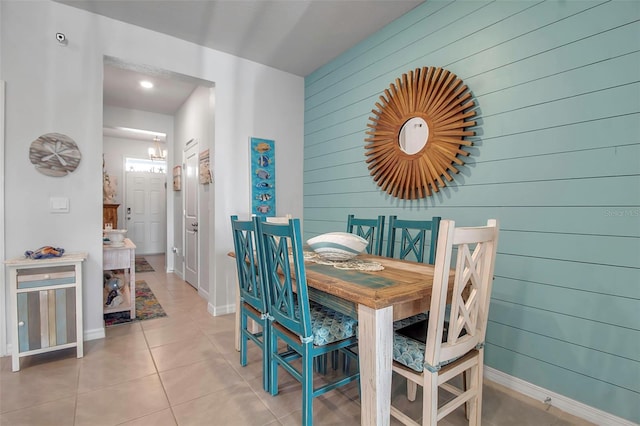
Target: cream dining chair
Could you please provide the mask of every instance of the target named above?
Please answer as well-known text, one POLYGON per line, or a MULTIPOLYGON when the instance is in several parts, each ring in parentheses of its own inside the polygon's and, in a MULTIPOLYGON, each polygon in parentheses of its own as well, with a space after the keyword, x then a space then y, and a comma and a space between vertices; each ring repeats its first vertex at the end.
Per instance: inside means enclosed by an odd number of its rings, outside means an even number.
MULTIPOLYGON (((423 404, 422 425, 433 425, 462 405, 467 403, 469 425, 479 425, 481 417, 484 346, 498 237, 498 222, 493 219, 488 221, 487 226, 470 228, 456 227, 454 221, 442 220, 440 224, 435 267, 433 288, 428 319, 394 331, 393 371, 423 388, 423 404), (440 387, 455 397, 438 408, 438 393, 440 387), (450 380, 467 371, 467 378, 460 387, 454 385, 450 380), (455 247, 456 250, 454 271, 450 270, 455 247), (453 295, 448 309, 447 293, 453 295), (453 284, 448 283, 453 272, 453 284)), ((391 415, 407 425, 420 424, 391 405, 391 415)))

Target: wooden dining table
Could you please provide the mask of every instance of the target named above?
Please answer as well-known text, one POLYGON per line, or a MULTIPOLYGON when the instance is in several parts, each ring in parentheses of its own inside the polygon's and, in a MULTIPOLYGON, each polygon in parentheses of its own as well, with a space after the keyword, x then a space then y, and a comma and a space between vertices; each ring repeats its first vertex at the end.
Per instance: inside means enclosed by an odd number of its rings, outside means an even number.
POLYGON ((305 266, 310 298, 342 312, 353 315, 357 315, 361 396, 361 424, 369 426, 374 425, 388 425, 390 421, 390 412, 393 351, 393 321, 405 318, 415 314, 429 310, 434 271, 433 265, 365 254, 356 258, 380 263, 385 269, 378 271, 368 271, 340 269, 327 265, 306 261, 305 266))

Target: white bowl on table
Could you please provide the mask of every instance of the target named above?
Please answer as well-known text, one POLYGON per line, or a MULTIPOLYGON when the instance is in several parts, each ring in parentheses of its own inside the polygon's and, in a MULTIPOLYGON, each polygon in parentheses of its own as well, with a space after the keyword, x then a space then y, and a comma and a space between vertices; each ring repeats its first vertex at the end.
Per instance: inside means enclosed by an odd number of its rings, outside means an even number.
POLYGON ((321 234, 306 241, 311 249, 323 259, 334 261, 344 261, 352 259, 365 250, 368 244, 367 240, 355 234, 344 232, 330 232, 330 233, 321 234))
POLYGON ((110 230, 104 230, 105 234, 109 241, 105 243, 113 247, 120 247, 124 246, 124 240, 126 235, 127 229, 112 229, 110 230))

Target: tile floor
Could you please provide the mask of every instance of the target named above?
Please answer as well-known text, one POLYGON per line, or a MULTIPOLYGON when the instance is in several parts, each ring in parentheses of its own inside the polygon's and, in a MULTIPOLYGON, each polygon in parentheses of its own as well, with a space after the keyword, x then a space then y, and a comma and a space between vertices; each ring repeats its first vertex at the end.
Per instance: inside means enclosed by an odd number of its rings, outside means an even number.
MULTIPOLYGON (((193 288, 174 275, 164 273, 164 256, 145 256, 156 272, 137 273, 136 278, 147 282, 167 313, 167 317, 106 328, 106 339, 85 342, 85 358, 75 359, 75 349, 57 351, 21 359, 21 372, 11 373, 11 357, 2 358, 0 364, 0 425, 86 426, 111 425, 274 425, 299 425, 301 420, 300 385, 285 373, 281 374, 280 394, 274 398, 262 390, 260 353, 250 342, 249 366, 242 368, 239 364, 239 355, 234 348, 234 315, 214 317, 207 313, 206 303, 193 288)), ((488 381, 485 385, 483 408, 483 424, 492 426, 505 425, 585 425, 589 423, 510 391, 488 381)), ((360 417, 357 387, 353 384, 314 399, 314 417, 316 425, 360 425, 360 417)), ((402 405, 409 405, 416 418, 420 417, 420 392, 415 403, 406 402, 404 381, 394 378, 394 401, 402 405)), ((441 421, 445 425, 465 424, 463 413, 457 412, 441 421)), ((400 424, 393 419, 390 424, 400 424)))

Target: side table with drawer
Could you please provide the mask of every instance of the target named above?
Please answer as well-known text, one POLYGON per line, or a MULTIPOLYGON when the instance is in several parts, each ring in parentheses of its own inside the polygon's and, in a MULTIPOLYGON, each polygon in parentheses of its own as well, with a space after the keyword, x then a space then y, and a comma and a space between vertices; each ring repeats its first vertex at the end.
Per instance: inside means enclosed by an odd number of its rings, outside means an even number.
POLYGON ((21 357, 57 350, 76 347, 77 358, 83 357, 82 264, 87 258, 87 253, 73 253, 54 258, 36 260, 24 258, 18 258, 5 261, 10 277, 10 304, 11 314, 10 319, 12 350, 12 371, 19 371, 21 357))

